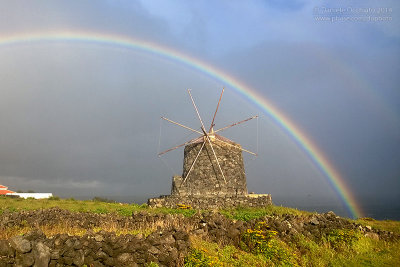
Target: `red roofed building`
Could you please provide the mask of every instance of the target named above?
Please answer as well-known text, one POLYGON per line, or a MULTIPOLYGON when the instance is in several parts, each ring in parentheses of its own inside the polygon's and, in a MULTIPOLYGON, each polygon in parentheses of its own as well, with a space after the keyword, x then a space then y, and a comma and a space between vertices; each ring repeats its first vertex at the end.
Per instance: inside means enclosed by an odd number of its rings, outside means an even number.
POLYGON ((0 195, 5 195, 9 193, 16 193, 13 191, 8 190, 8 187, 1 185, 0 186, 0 195))

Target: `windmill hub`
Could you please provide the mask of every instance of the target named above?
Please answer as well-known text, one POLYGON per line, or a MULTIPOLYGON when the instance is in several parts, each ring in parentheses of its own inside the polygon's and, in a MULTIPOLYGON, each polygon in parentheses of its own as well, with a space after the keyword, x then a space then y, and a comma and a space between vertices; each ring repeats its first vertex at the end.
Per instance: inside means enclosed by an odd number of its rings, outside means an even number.
POLYGON ((163 117, 160 118, 186 129, 200 134, 200 136, 185 143, 172 148, 160 153, 159 156, 178 148, 184 146, 184 150, 183 171, 181 176, 173 176, 171 195, 158 198, 153 198, 148 200, 149 206, 159 206, 174 207, 178 204, 186 204, 198 208, 214 208, 234 206, 264 206, 272 204, 271 196, 268 194, 248 194, 242 151, 256 156, 257 154, 245 149, 239 144, 232 141, 216 133, 258 117, 254 116, 245 120, 214 130, 214 122, 224 90, 223 89, 210 127, 207 133, 204 124, 190 91, 188 90, 191 100, 196 112, 201 125, 201 132, 163 117))
POLYGON ((209 138, 210 136, 211 141, 214 141, 215 139, 214 129, 212 127, 210 131, 208 134, 209 138))

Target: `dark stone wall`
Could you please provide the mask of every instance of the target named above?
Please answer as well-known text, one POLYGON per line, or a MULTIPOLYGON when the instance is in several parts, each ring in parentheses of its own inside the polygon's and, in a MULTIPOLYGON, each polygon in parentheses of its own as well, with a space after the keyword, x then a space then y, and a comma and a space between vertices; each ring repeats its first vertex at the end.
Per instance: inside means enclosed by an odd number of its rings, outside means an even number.
POLYGON ((231 197, 225 196, 224 197, 218 196, 162 196, 159 198, 154 198, 148 199, 148 205, 151 207, 161 207, 176 208, 180 204, 188 205, 196 209, 216 209, 236 207, 265 207, 272 204, 271 194, 250 194, 246 196, 231 197))
POLYGON ((22 236, 17 235, 7 240, 0 240, 0 266, 32 266, 37 267, 78 266, 149 266, 150 261, 160 266, 183 266, 184 258, 190 248, 189 234, 186 231, 174 229, 164 229, 161 231, 155 231, 146 237, 141 234, 135 235, 118 235, 114 233, 102 231, 96 233, 89 229, 83 236, 70 236, 66 234, 58 234, 52 237, 46 237, 41 230, 37 229, 22 236))
POLYGON ((203 143, 201 142, 188 145, 184 148, 183 176, 175 176, 173 180, 171 195, 190 196, 242 196, 247 195, 247 189, 245 172, 242 154, 239 144, 230 142, 234 147, 215 139, 212 143, 216 155, 223 173, 223 176, 220 170, 211 147, 208 142, 204 146, 191 171, 189 171, 203 143), (185 182, 184 179, 189 172, 189 175, 185 182))
POLYGON ((220 213, 212 211, 206 212, 198 212, 190 217, 185 217, 181 214, 157 214, 143 211, 134 213, 129 217, 116 214, 97 214, 73 212, 56 208, 50 209, 14 212, 4 211, 0 216, 0 233, 10 227, 24 228, 28 226, 34 230, 21 236, 17 235, 6 240, 0 240, 0 266, 115 266, 149 266, 150 261, 161 266, 183 266, 185 256, 192 245, 189 236, 195 236, 222 246, 231 245, 241 249, 240 236, 249 229, 253 229, 257 222, 265 222, 270 229, 276 231, 279 238, 286 243, 297 241, 299 233, 318 244, 325 240, 327 234, 336 229, 352 229, 371 239, 396 242, 400 239, 400 235, 396 233, 372 228, 347 219, 338 217, 332 212, 321 214, 312 213, 299 215, 283 214, 268 215, 247 221, 229 219, 220 213), (76 227, 78 221, 87 231, 81 236, 72 236, 60 233, 49 236, 45 236, 38 226, 62 225, 67 228, 57 228, 63 231, 72 227, 76 227), (120 235, 102 230, 98 232, 93 231, 93 225, 103 225, 110 222, 114 227, 134 230, 143 229, 154 229, 150 235, 146 236, 141 233, 134 235, 129 234, 120 235))

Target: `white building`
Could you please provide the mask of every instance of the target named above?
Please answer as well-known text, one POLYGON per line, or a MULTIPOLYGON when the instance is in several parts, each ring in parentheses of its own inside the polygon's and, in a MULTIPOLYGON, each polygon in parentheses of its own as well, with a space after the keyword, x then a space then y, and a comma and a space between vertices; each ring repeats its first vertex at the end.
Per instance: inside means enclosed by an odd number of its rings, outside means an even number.
POLYGON ((19 196, 19 197, 27 199, 28 198, 40 199, 44 199, 52 197, 54 195, 51 193, 8 193, 5 195, 10 196, 19 196))

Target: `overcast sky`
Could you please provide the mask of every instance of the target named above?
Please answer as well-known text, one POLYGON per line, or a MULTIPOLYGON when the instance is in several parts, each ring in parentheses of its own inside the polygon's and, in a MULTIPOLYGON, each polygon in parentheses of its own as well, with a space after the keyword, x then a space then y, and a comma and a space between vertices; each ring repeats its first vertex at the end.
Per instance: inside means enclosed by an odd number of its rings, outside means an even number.
MULTIPOLYGON (((375 202, 388 201, 400 202, 400 43, 399 2, 394 0, 330 1, 295 0, 285 4, 281 1, 87 1, 5 1, 0 1, 0 39, 19 34, 74 31, 116 35, 153 42, 201 60, 220 69, 251 87, 259 94, 267 98, 308 136, 341 174, 358 201, 365 207, 375 202)), ((200 127, 186 91, 190 87, 206 122, 210 123, 223 82, 180 64, 137 50, 75 42, 42 42, 0 46, 0 182, 15 190, 34 190, 38 192, 50 192, 65 197, 121 196, 143 202, 147 197, 170 193, 172 175, 182 171, 183 150, 177 150, 160 159, 156 155, 158 151, 182 143, 191 137, 190 133, 162 121, 160 138, 160 116, 165 116, 194 128, 200 127)), ((246 156, 246 169, 249 191, 271 194, 276 204, 304 205, 325 204, 342 205, 340 199, 325 177, 302 150, 260 109, 227 87, 216 122, 218 127, 258 114, 261 119, 225 132, 226 136, 259 153, 256 159, 246 156)))

